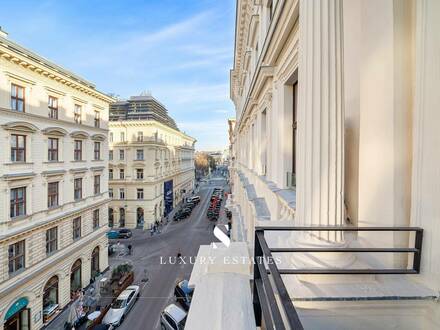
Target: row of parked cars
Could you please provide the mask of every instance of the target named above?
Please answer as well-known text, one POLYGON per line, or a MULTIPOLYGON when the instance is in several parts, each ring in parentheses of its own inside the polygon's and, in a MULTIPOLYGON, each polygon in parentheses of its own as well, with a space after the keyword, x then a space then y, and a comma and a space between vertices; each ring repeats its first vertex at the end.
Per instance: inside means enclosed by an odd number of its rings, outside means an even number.
MULTIPOLYGON (((160 316, 161 330, 180 330, 184 329, 185 324, 188 311, 189 311, 193 293, 193 289, 189 287, 188 280, 181 280, 175 285, 174 294, 175 302, 167 306, 163 311, 160 316)), ((111 327, 106 329, 113 329, 120 326, 140 296, 140 287, 136 285, 130 285, 124 290, 112 304, 110 308, 107 312, 102 321, 103 325, 109 326, 111 327)))
POLYGON ((180 330, 184 329, 185 324, 187 316, 190 306, 193 294, 193 289, 188 286, 188 280, 182 280, 177 283, 174 290, 174 295, 176 302, 171 304, 167 306, 161 314, 160 319, 161 326, 161 330, 180 330))
POLYGON ((185 203, 182 206, 174 215, 173 218, 174 221, 180 221, 190 216, 192 211, 195 207, 200 201, 200 196, 194 196, 186 199, 185 203))
POLYGON ((213 192, 211 197, 210 204, 210 205, 207 211, 207 217, 208 219, 213 221, 217 221, 219 216, 221 204, 223 199, 223 193, 224 193, 222 188, 216 187, 213 192))

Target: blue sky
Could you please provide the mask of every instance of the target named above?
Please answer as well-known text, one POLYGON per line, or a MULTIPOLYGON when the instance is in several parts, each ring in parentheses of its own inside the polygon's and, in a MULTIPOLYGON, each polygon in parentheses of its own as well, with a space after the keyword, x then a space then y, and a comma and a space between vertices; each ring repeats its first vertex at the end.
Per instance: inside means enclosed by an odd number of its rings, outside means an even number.
POLYGON ((9 33, 10 39, 95 83, 99 91, 116 93, 123 98, 138 94, 143 90, 148 90, 168 108, 170 114, 176 121, 180 129, 199 140, 196 146, 198 150, 212 150, 227 147, 227 118, 234 116, 233 104, 229 99, 229 70, 232 66, 235 16, 235 0, 57 0, 27 1, 3 1, 0 16, 0 26, 9 33))

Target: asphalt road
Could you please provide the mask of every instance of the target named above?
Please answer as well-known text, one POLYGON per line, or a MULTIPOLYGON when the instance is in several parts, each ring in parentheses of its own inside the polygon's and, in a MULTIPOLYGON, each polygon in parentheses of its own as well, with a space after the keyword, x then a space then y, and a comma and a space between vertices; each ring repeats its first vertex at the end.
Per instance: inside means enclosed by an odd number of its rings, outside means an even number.
MULTIPOLYGON (((197 256, 199 245, 205 245, 217 240, 213 235, 213 223, 206 219, 206 211, 209 205, 211 195, 214 187, 226 185, 226 180, 217 180, 201 185, 198 195, 202 196, 201 201, 193 211, 190 217, 180 222, 171 222, 162 229, 162 233, 151 237, 149 232, 135 230, 132 239, 120 241, 127 246, 130 242, 133 247, 133 256, 129 257, 135 268, 135 283, 141 286, 141 297, 125 319, 119 329, 124 330, 135 330, 139 329, 153 330, 160 329, 160 313, 168 304, 173 302, 174 286, 179 279, 189 279, 193 267, 190 263, 184 264, 174 264, 174 259, 179 251, 182 255, 188 258, 197 256), (145 277, 149 278, 147 282, 142 281, 145 277)), ((120 261, 128 259, 127 257, 110 258, 110 263, 114 265, 120 261)), ((220 212, 224 212, 224 203, 220 212)))

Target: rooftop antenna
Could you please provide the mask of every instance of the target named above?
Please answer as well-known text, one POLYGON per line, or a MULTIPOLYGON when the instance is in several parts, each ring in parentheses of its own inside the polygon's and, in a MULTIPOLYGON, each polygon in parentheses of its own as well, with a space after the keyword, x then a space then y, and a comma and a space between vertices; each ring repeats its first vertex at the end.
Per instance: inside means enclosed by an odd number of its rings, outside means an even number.
POLYGON ((143 90, 140 94, 140 96, 150 96, 151 98, 152 94, 151 96, 151 91, 149 90, 143 90))

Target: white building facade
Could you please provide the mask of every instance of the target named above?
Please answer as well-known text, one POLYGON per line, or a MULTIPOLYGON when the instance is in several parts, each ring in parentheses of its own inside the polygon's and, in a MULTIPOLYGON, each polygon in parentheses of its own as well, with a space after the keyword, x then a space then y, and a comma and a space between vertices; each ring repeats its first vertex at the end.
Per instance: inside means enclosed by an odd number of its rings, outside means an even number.
MULTIPOLYGON (((440 95, 433 86, 440 86, 439 61, 440 2, 434 0, 406 1, 377 0, 260 0, 237 0, 237 11, 234 67, 231 73, 231 96, 236 108, 236 126, 234 132, 235 161, 231 173, 233 185, 234 219, 233 232, 236 238, 246 240, 253 251, 255 226, 287 225, 298 226, 422 227, 424 234, 420 275, 334 276, 294 276, 285 283, 306 329, 375 329, 394 327, 401 329, 436 329, 440 327, 438 296, 440 289, 440 204, 436 202, 440 186, 440 154, 437 150, 440 140, 436 127, 440 124, 440 95)), ((273 241, 282 246, 381 247, 399 247, 412 245, 412 236, 397 234, 380 234, 361 233, 352 238, 338 234, 323 236, 274 236, 273 241)), ((411 267, 411 256, 404 254, 376 258, 344 257, 335 253, 330 257, 320 254, 316 260, 302 260, 301 265, 339 267, 411 267)), ((287 263, 298 266, 298 259, 291 259, 287 263)))
POLYGON ((96 90, 94 85, 9 40, 6 33, 0 31, 0 150, 0 263, 0 329, 39 329, 71 301, 72 293, 87 286, 94 277, 108 267, 106 234, 108 202, 107 184, 108 162, 107 134, 108 106, 112 99, 96 90))
POLYGON ((154 106, 162 106, 150 96, 145 95, 134 98, 142 105, 148 104, 143 117, 138 117, 130 118, 130 114, 126 120, 112 120, 109 125, 110 131, 110 164, 109 168, 110 184, 109 188, 112 199, 109 210, 109 225, 113 227, 120 227, 149 229, 155 222, 160 220, 170 212, 180 202, 193 191, 195 175, 194 158, 194 149, 195 139, 178 130, 176 126, 155 116, 154 106))

